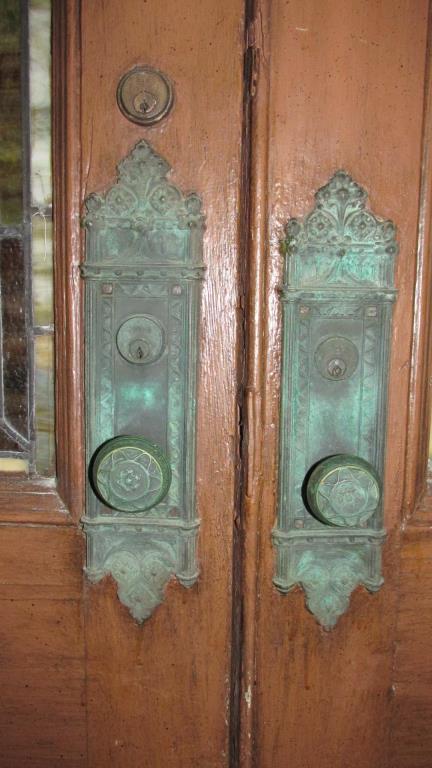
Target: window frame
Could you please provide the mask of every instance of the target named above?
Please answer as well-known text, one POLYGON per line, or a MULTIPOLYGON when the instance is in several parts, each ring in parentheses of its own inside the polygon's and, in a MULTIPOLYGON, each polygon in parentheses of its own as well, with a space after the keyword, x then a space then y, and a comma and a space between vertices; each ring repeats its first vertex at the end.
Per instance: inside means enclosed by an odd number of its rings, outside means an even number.
POLYGON ((80 29, 79 0, 53 0, 52 17, 52 117, 54 272, 55 416, 56 478, 29 478, 22 475, 0 475, 0 523, 72 524, 81 516, 84 505, 83 373, 82 312, 82 290, 79 268, 81 258, 83 237, 80 225, 81 156, 80 139, 80 29))

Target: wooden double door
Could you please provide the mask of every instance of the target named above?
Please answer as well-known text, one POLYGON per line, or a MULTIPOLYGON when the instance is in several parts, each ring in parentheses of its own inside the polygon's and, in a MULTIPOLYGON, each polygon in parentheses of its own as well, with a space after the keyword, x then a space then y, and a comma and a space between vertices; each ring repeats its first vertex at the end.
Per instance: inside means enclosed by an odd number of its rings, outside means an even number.
MULTIPOLYGON (((0 764, 6 768, 65 766, 72 768, 253 768, 428 768, 432 763, 429 631, 431 618, 432 538, 425 486, 425 440, 428 432, 426 334, 430 176, 428 155, 429 103, 428 1, 381 0, 255 0, 122 0, 66 0, 54 9, 54 53, 56 134, 57 214, 64 249, 63 300, 69 322, 59 317, 58 367, 65 359, 62 344, 72 351, 75 369, 59 375, 58 407, 74 412, 69 455, 73 470, 61 514, 52 510, 49 495, 23 501, 19 517, 8 516, 8 493, 2 492, 1 556, 3 721, 0 764), (174 184, 200 194, 206 219, 199 355, 196 494, 200 528, 198 548, 200 578, 189 591, 173 580, 151 618, 139 625, 117 598, 114 580, 89 585, 83 573, 84 541, 80 526, 85 472, 80 431, 83 331, 77 264, 83 257, 78 219, 85 196, 111 187, 119 162, 142 137, 171 164, 174 184), (276 519, 281 358, 281 308, 279 294, 284 258, 280 245, 288 218, 305 216, 313 207, 315 191, 342 167, 368 190, 372 210, 396 222, 400 249, 395 280, 399 290, 392 335, 385 484, 384 586, 375 596, 358 587, 334 630, 325 632, 305 606, 301 588, 283 597, 273 584, 274 556, 271 534, 276 519), (167 118, 148 128, 129 122, 116 106, 116 87, 123 74, 140 63, 165 71, 174 85, 175 103, 167 118)), ((58 419, 58 461, 67 462, 62 419, 58 419)))

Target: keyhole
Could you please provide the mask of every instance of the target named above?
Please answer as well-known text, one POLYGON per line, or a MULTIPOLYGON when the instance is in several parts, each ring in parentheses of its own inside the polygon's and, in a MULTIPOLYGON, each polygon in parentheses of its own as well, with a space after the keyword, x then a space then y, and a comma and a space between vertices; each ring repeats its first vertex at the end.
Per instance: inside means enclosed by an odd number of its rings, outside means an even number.
POLYGON ((146 100, 144 98, 143 100, 139 105, 139 111, 142 111, 140 112, 145 113, 149 111, 150 110, 150 106, 146 100))
POLYGON ((129 345, 129 352, 130 358, 137 362, 144 362, 149 356, 151 351, 150 344, 144 339, 134 339, 129 345))
POLYGON ((157 103, 157 99, 152 93, 145 91, 140 91, 135 97, 133 103, 134 109, 138 112, 142 114, 146 114, 153 110, 157 103))
POLYGON ((333 378, 337 379, 344 375, 346 371, 346 363, 341 359, 337 358, 330 361, 327 368, 328 372, 333 378))

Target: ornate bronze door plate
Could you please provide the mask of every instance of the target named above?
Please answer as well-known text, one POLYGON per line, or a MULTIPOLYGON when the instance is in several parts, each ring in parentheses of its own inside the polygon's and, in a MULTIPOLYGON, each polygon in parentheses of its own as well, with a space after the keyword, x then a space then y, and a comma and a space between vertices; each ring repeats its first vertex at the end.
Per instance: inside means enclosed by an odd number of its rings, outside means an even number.
POLYGON ((394 225, 375 216, 366 209, 367 194, 346 172, 339 171, 317 192, 315 209, 302 221, 289 220, 284 248, 286 255, 285 277, 281 296, 283 307, 283 350, 278 519, 273 535, 277 554, 275 585, 285 594, 299 582, 304 588, 308 607, 324 627, 331 629, 348 606, 351 592, 360 583, 373 592, 381 587, 381 547, 384 536, 381 483, 384 467, 387 382, 392 306, 396 294, 393 283, 394 264, 397 250, 394 225))
POLYGON ((195 550, 198 525, 195 509, 195 420, 200 281, 203 275, 202 250, 203 215, 197 194, 184 195, 165 179, 170 166, 142 140, 120 164, 118 181, 104 195, 94 194, 86 199, 86 260, 81 270, 86 284, 86 431, 88 478, 84 528, 87 535, 87 575, 96 582, 110 572, 119 584, 119 597, 139 622, 147 618, 163 596, 163 588, 172 574, 185 586, 192 586, 198 575, 195 550))

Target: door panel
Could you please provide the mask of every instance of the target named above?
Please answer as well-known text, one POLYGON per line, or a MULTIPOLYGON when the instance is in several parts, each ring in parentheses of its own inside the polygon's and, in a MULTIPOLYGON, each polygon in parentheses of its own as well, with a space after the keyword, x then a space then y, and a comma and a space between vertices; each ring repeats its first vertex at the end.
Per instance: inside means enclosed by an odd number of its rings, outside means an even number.
POLYGON ((73 768, 86 767, 85 650, 82 599, 82 538, 79 532, 70 527, 3 525, 1 529, 0 562, 0 604, 2 617, 0 682, 2 690, 2 702, 0 715, 1 743, 0 765, 12 768, 37 767, 60 764, 73 768))
MULTIPOLYGON (((202 197, 206 223, 204 258, 207 268, 203 284, 199 362, 197 447, 197 515, 201 520, 198 554, 201 577, 189 591, 174 582, 169 585, 164 603, 142 627, 138 625, 117 598, 115 584, 108 579, 92 587, 83 575, 84 538, 70 517, 50 514, 48 495, 38 498, 37 517, 22 513, 23 526, 2 530, 2 561, 6 574, 3 593, 6 622, 3 667, 5 687, 0 763, 6 767, 27 765, 114 766, 228 766, 229 755, 232 556, 238 447, 237 378, 239 302, 238 258, 243 96, 243 3, 238 0, 216 4, 209 0, 201 4, 133 0, 74 3, 56 3, 56 32, 67 38, 68 55, 59 50, 55 80, 58 133, 68 138, 57 149, 59 239, 57 280, 65 278, 67 317, 58 307, 59 363, 64 375, 59 380, 59 463, 66 462, 70 446, 63 430, 63 414, 71 408, 72 436, 80 471, 73 474, 70 494, 78 518, 84 513, 81 497, 85 467, 79 444, 79 411, 71 407, 68 392, 74 390, 76 403, 83 383, 78 368, 67 367, 66 349, 73 349, 71 357, 78 363, 82 326, 77 301, 79 246, 78 222, 84 198, 91 192, 103 192, 114 182, 117 164, 142 137, 173 166, 172 181, 186 192, 195 191, 202 197), (174 84, 175 104, 168 118, 147 129, 127 121, 116 105, 116 89, 122 74, 140 63, 164 70, 174 84), (76 196, 76 182, 81 164, 81 189, 76 196), (63 249, 69 259, 65 270, 61 261, 63 249), (80 18, 79 35, 73 24, 80 18), (32 527, 32 520, 47 526, 32 527)), ((9 497, 3 497, 6 516, 9 497)))
POLYGON ((82 3, 82 126, 83 196, 109 188, 115 179, 115 166, 142 137, 172 165, 171 181, 184 191, 196 191, 202 199, 206 223, 203 259, 207 267, 203 283, 198 388, 197 467, 197 513, 201 520, 198 556, 201 573, 197 584, 188 590, 173 582, 169 585, 164 602, 143 626, 138 626, 118 600, 113 583, 85 587, 88 693, 89 766, 156 766, 163 760, 165 766, 220 766, 228 764, 228 741, 231 622, 231 569, 237 439, 237 391, 238 221, 242 122, 243 4, 239 1, 217 4, 209 0, 201 4, 149 1, 82 3), (117 107, 115 95, 120 76, 137 64, 149 64, 165 72, 174 84, 175 104, 168 117, 156 126, 145 129, 126 120, 117 107))
MULTIPOLYGON (((424 76, 428 3, 400 4, 396 13, 391 2, 365 3, 355 1, 330 3, 302 2, 262 4, 262 14, 270 14, 266 48, 269 58, 268 137, 269 255, 263 327, 267 342, 263 379, 265 403, 262 431, 263 496, 256 508, 260 533, 256 642, 255 732, 254 760, 262 768, 290 765, 295 768, 342 765, 353 767, 395 765, 389 759, 395 631, 404 453, 409 380, 410 339, 420 178, 424 76), (275 517, 280 361, 280 308, 277 287, 281 282, 282 261, 278 242, 289 216, 302 217, 313 208, 313 194, 341 167, 368 189, 371 209, 396 222, 401 249, 397 264, 396 284, 400 293, 395 307, 390 380, 388 438, 386 453, 385 522, 389 537, 384 547, 384 587, 373 597, 360 588, 352 597, 350 607, 333 632, 324 632, 305 608, 301 589, 283 598, 272 585, 274 558, 270 536, 275 517)), ((245 631, 253 632, 251 615, 245 631)))
POLYGON ((287 768, 427 768, 431 763, 428 644, 430 621, 430 511, 415 517, 402 529, 407 433, 417 240, 420 212, 425 71, 429 3, 387 0, 290 0, 203 0, 199 4, 186 0, 69 0, 55 3, 55 62, 57 229, 56 268, 58 487, 11 491, 14 483, 0 484, 0 597, 2 605, 2 716, 0 765, 8 768, 67 766, 71 768, 287 768), (161 606, 140 626, 117 598, 117 585, 109 577, 92 586, 83 574, 85 541, 79 527, 86 470, 81 429, 83 328, 78 263, 85 254, 78 224, 86 196, 108 190, 116 179, 116 165, 143 138, 174 168, 170 178, 183 192, 198 192, 206 219, 197 399, 197 496, 199 581, 189 590, 171 579, 161 606), (399 246, 396 281, 399 293, 394 312, 386 456, 384 586, 375 596, 357 588, 335 629, 326 633, 307 610, 300 587, 283 597, 273 585, 275 555, 270 535, 276 519, 281 355, 281 310, 279 294, 283 265, 280 244, 288 218, 305 216, 313 207, 313 194, 341 167, 368 191, 370 209, 396 223, 399 246), (164 120, 148 128, 129 122, 116 105, 119 78, 136 65, 152 65, 168 75, 174 86, 175 106, 164 120))
POLYGON ((430 726, 432 714, 431 691, 430 684, 432 677, 432 661, 429 648, 432 605, 432 575, 431 570, 432 552, 431 519, 430 513, 421 520, 413 521, 402 535, 401 549, 400 578, 394 663, 394 675, 392 684, 393 702, 391 722, 391 737, 388 764, 397 768, 430 768, 432 753, 432 738, 430 726))

